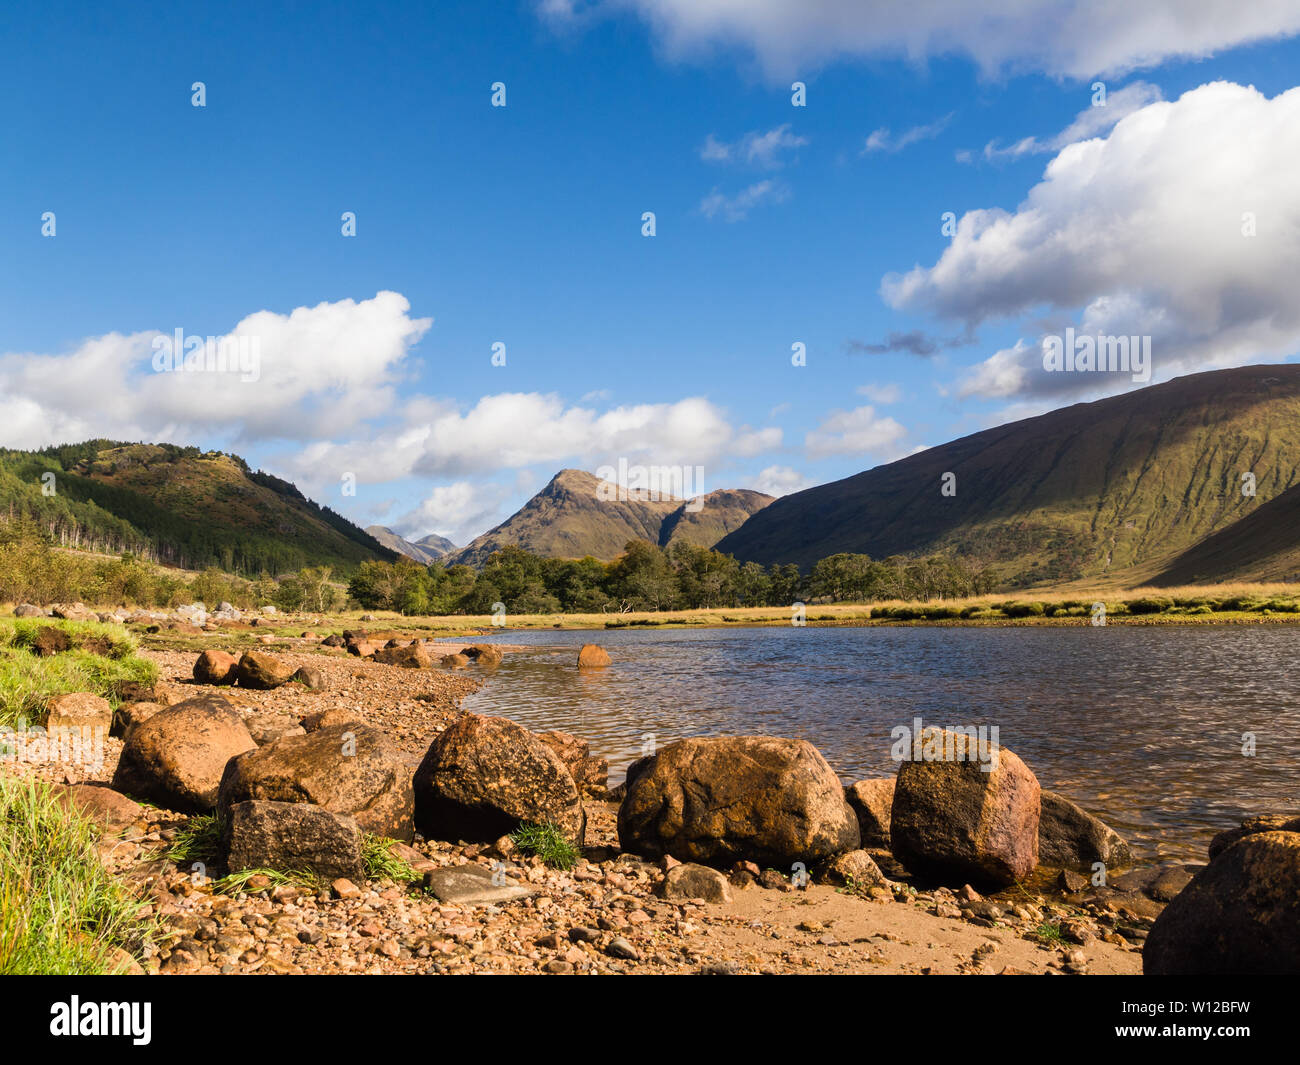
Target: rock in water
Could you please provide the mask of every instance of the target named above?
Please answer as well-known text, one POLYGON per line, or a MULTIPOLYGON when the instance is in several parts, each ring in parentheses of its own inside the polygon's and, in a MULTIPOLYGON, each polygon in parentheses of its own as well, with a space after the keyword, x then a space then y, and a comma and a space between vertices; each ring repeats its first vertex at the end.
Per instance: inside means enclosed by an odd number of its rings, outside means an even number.
POLYGON ((493 645, 481 644, 466 646, 460 653, 468 658, 475 660, 480 666, 491 667, 499 665, 503 659, 503 653, 493 645))
POLYGON ((421 644, 412 644, 406 646, 388 647, 377 651, 373 657, 375 662, 407 668, 421 669, 434 668, 434 659, 427 649, 421 644))
POLYGON ((598 645, 592 644, 585 644, 580 650, 577 663, 579 668, 598 668, 607 666, 611 664, 611 659, 608 653, 598 645))
POLYGON ((343 877, 361 879, 365 876, 361 851, 362 829, 352 817, 333 813, 313 804, 250 800, 233 804, 225 813, 223 822, 228 867, 231 872, 260 868, 313 873, 327 880, 343 877))
POLYGON ((1283 831, 1300 832, 1300 818, 1292 814, 1281 814, 1277 815, 1260 815, 1245 819, 1238 828, 1226 830, 1217 834, 1209 845, 1208 851, 1211 861, 1235 842, 1246 836, 1267 831, 1283 831))
POLYGON ((845 800, 842 785, 818 750, 806 741, 772 737, 746 736, 689 739, 662 748, 630 782, 618 814, 619 845, 626 851, 655 859, 667 854, 682 861, 726 866, 742 858, 788 871, 796 861, 809 868, 834 854, 858 848, 860 837, 856 816, 845 800))
POLYGON ((1038 834, 1039 864, 1088 872, 1096 862, 1104 863, 1108 869, 1122 868, 1133 863, 1128 844, 1112 829, 1071 801, 1051 791, 1042 790, 1038 834))
POLYGON ((250 800, 315 804, 330 812, 354 817, 364 831, 409 842, 413 837, 413 804, 410 773, 381 731, 368 725, 350 722, 323 726, 305 735, 286 735, 229 763, 221 783, 218 808, 223 814, 235 804, 250 800))
POLYGON ((580 846, 584 840, 586 819, 578 788, 561 758, 534 734, 508 719, 465 714, 434 740, 414 776, 416 828, 427 838, 490 842, 516 829, 521 822, 555 824, 568 839, 580 846))
POLYGON ((879 778, 860 781, 845 788, 845 797, 857 816, 860 830, 861 842, 864 847, 888 847, 890 840, 890 827, 895 785, 894 778, 879 778))
POLYGON ((232 654, 218 650, 209 650, 203 652, 198 657, 193 668, 193 678, 200 683, 215 685, 227 685, 234 684, 238 674, 239 660, 232 654))
POLYGON ((1248 835, 1220 852, 1158 916, 1143 947, 1144 974, 1162 975, 1300 974, 1300 832, 1267 831, 1248 835))
POLYGON ((125 741, 113 781, 113 789, 180 811, 205 812, 215 808, 218 790, 227 761, 257 747, 234 706, 221 696, 209 695, 186 700, 161 710, 133 729, 125 741))
POLYGON ((238 666, 238 681, 241 687, 259 690, 271 690, 287 683, 294 673, 294 669, 273 656, 262 652, 249 651, 241 657, 238 666))
POLYGON ((1006 886, 1026 877, 1037 866, 1040 788, 1036 777, 1019 757, 1006 748, 983 748, 967 734, 927 728, 919 734, 920 750, 936 753, 936 759, 904 761, 897 776, 891 820, 891 848, 909 871, 961 884, 969 881, 984 886, 1006 886), (985 765, 997 765, 986 773, 985 765))

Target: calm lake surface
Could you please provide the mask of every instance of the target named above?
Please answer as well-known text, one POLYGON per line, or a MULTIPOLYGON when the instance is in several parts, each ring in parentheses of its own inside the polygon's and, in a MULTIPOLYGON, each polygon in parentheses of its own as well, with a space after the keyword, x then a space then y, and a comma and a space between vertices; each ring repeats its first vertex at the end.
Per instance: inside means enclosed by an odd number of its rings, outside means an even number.
POLYGON ((610 758, 612 784, 640 753, 646 733, 660 746, 687 736, 761 734, 801 737, 816 745, 845 782, 896 773, 889 731, 920 716, 927 726, 997 725, 1001 744, 1023 757, 1045 786, 1072 798, 1125 835, 1142 858, 1205 858, 1204 846, 1213 834, 1251 814, 1300 810, 1300 631, 1290 626, 1102 627, 1064 628, 735 628, 718 630, 500 631, 482 639, 529 648, 507 656, 491 680, 464 704, 471 711, 508 717, 534 730, 561 729, 590 740, 593 753, 610 758), (611 652, 612 667, 579 673, 576 652, 583 642, 598 642, 611 652), (1241 754, 1246 731, 1256 736, 1255 757, 1241 754))

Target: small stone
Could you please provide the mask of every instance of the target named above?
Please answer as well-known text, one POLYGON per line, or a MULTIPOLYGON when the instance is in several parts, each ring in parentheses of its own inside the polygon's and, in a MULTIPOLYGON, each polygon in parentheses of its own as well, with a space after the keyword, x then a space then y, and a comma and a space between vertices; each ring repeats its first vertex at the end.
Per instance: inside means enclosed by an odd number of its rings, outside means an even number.
POLYGON ((627 960, 638 960, 641 956, 628 940, 622 937, 616 937, 606 946, 605 953, 612 957, 627 960))

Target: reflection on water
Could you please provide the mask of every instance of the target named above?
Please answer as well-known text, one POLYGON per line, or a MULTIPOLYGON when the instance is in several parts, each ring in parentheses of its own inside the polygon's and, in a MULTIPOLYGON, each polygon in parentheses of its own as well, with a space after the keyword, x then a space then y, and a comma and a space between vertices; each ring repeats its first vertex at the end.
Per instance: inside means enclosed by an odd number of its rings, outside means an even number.
POLYGON ((1104 627, 1064 628, 803 628, 502 632, 500 642, 529 645, 530 650, 508 655, 492 680, 464 704, 473 712, 504 715, 534 730, 563 729, 591 741, 593 753, 608 756, 615 782, 651 733, 659 746, 690 735, 759 734, 802 737, 815 744, 845 781, 894 774, 889 730, 920 715, 927 725, 997 725, 1002 744, 1022 756, 1046 786, 1067 795, 1126 835, 1144 857, 1203 858, 1209 836, 1250 814, 1300 809, 1300 696, 1292 673, 1300 647, 1300 632, 1288 626, 1104 627), (594 639, 609 649, 615 664, 601 671, 577 671, 576 648, 594 639), (1256 736, 1256 756, 1242 756, 1243 732, 1256 736))

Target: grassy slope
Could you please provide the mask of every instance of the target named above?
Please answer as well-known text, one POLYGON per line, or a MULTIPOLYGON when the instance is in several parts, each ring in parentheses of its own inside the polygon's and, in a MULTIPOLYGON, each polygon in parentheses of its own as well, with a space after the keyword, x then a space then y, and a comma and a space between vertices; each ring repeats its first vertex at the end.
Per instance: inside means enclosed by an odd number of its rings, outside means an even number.
POLYGON ((1236 523, 1212 535, 1181 554, 1152 578, 1151 583, 1162 586, 1195 583, 1209 578, 1263 581, 1295 581, 1300 579, 1300 486, 1295 486, 1280 495, 1263 503, 1236 523))
POLYGON ((667 517, 660 530, 659 539, 661 546, 670 546, 673 542, 683 541, 695 546, 711 547, 724 536, 743 525, 752 515, 771 503, 775 498, 756 491, 740 489, 721 489, 708 493, 700 503, 699 510, 687 510, 688 504, 684 504, 667 517))
POLYGON ((355 563, 377 557, 392 557, 359 528, 350 535, 332 525, 304 501, 252 480, 232 457, 215 453, 177 461, 168 459, 165 450, 157 445, 137 444, 102 451, 97 459, 78 468, 75 472, 89 480, 125 489, 144 497, 185 523, 210 527, 216 526, 248 535, 270 537, 304 549, 313 564, 332 562, 355 563))
POLYGON ((865 552, 875 557, 947 549, 997 563, 1004 574, 1024 582, 1094 578, 1135 566, 1149 571, 1291 487, 1300 461, 1300 366, 1264 366, 1206 373, 987 430, 842 480, 778 499, 716 545, 744 561, 811 563, 837 551, 865 552), (1243 498, 1238 487, 1243 470, 1257 475, 1257 498, 1243 498), (941 477, 947 472, 956 473, 956 496, 941 496, 941 477))

